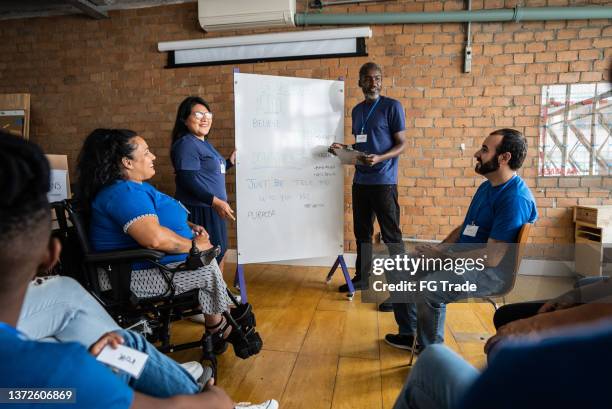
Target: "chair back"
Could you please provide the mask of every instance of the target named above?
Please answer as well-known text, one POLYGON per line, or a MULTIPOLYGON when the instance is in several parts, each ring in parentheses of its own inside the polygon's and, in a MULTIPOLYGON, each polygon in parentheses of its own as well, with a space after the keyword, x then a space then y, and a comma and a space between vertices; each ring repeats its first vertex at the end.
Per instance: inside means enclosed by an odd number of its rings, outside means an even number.
POLYGON ((513 260, 511 277, 500 290, 497 294, 490 295, 489 297, 494 297, 503 296, 510 292, 514 288, 524 253, 524 249, 527 242, 532 224, 530 223, 525 223, 520 229, 515 242, 515 247, 511 248, 513 260))
POLYGON ((67 200, 64 201, 64 206, 71 222, 74 227, 79 244, 80 247, 84 254, 86 255, 91 253, 91 249, 88 236, 85 219, 83 213, 76 210, 75 208, 75 204, 67 200))
POLYGON ((514 267, 514 272, 513 270, 514 275, 518 274, 519 269, 521 264, 524 253, 525 246, 528 240, 531 227, 532 227, 532 223, 525 223, 521 228, 518 234, 516 241, 517 246, 514 267))

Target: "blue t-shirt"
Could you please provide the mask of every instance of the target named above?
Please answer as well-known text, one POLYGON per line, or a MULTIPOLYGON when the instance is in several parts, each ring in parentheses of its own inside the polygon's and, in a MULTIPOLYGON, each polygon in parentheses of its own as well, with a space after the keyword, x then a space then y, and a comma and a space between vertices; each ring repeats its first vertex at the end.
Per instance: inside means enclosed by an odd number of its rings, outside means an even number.
MULTIPOLYGON (((359 151, 371 154, 383 154, 396 145, 392 135, 405 129, 405 115, 404 110, 400 102, 391 98, 380 96, 374 103, 370 104, 364 101, 356 105, 352 111, 352 135, 368 134, 366 142, 355 143, 354 148, 359 151)), ((353 184, 375 185, 397 184, 398 168, 398 156, 378 163, 372 167, 364 165, 356 165, 356 169, 353 184)))
MULTIPOLYGON (((130 225, 135 221, 144 216, 156 216, 160 225, 169 229, 181 236, 191 240, 193 236, 193 232, 187 223, 187 211, 182 204, 173 198, 160 192, 148 183, 140 183, 124 180, 120 180, 98 192, 91 205, 91 216, 90 239, 94 251, 107 251, 133 249, 142 247, 126 232, 130 225)), ((172 262, 185 260, 187 254, 172 254, 162 258, 161 263, 166 264, 172 262)))
POLYGON ((27 340, 24 336, 3 322, 0 326, 0 388, 73 388, 76 395, 76 403, 0 404, 1 408, 13 408, 17 409, 34 408, 56 409, 61 408, 88 409, 128 409, 133 401, 134 394, 132 390, 106 367, 94 359, 83 346, 77 343, 52 343, 27 340))
POLYGON ((209 206, 210 204, 200 199, 192 189, 199 189, 212 195, 224 201, 227 201, 227 196, 225 184, 225 174, 222 170, 227 167, 226 159, 206 140, 202 140, 191 134, 187 134, 176 141, 171 148, 171 158, 176 174, 177 172, 175 197, 183 203, 192 206, 209 206), (193 183, 196 186, 187 186, 183 179, 179 178, 179 172, 194 172, 193 183))
POLYGON ((525 183, 518 175, 514 175, 510 180, 494 188, 488 180, 481 184, 473 198, 461 229, 461 234, 457 243, 486 243, 489 238, 509 243, 515 242, 521 227, 527 223, 533 223, 538 217, 535 200, 531 192, 525 183), (466 227, 473 224, 479 227, 474 237, 464 234, 466 227))

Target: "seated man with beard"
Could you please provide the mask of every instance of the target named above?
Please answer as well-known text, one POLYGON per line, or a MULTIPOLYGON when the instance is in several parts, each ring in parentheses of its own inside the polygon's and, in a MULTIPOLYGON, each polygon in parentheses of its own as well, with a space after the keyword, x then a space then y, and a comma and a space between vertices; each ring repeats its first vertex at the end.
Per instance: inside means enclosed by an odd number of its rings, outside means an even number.
POLYGON ((502 288, 507 280, 507 272, 512 270, 513 260, 508 243, 515 243, 522 225, 536 221, 537 211, 534 197, 525 183, 516 173, 523 163, 527 153, 527 142, 521 133, 512 129, 501 129, 493 132, 486 137, 481 147, 474 155, 477 161, 475 171, 488 179, 478 187, 462 225, 456 228, 438 245, 417 246, 417 254, 410 256, 417 261, 449 260, 453 261, 478 260, 483 264, 483 270, 470 273, 457 269, 453 271, 429 269, 432 273, 426 274, 421 268, 417 277, 414 272, 400 271, 391 272, 387 277, 390 281, 419 279, 439 285, 437 289, 429 288, 425 292, 417 285, 415 289, 392 292, 393 309, 400 334, 386 334, 385 341, 392 346, 403 349, 412 349, 414 337, 417 336, 417 352, 431 344, 444 343, 444 327, 446 304, 463 298, 488 296, 502 288), (473 284, 476 279, 478 290, 457 290, 459 284, 473 284))

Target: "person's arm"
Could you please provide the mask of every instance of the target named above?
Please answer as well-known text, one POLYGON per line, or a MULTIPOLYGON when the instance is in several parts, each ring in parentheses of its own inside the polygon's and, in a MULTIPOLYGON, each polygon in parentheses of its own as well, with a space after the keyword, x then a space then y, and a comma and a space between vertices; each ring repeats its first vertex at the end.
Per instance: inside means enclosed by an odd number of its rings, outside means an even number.
POLYGON ((165 399, 156 398, 136 392, 134 394, 134 398, 129 409, 233 409, 235 405, 231 398, 220 388, 215 386, 207 385, 202 393, 191 395, 180 395, 165 399))
POLYGON ((554 311, 572 307, 578 304, 584 303, 588 303, 601 300, 612 295, 612 280, 605 278, 601 281, 579 287, 569 291, 554 299, 550 300, 543 305, 537 313, 542 313, 554 311))
POLYGON ((364 159, 364 164, 371 166, 389 159, 397 157, 403 152, 406 143, 405 132, 405 114, 402 105, 397 101, 395 101, 389 110, 387 119, 390 132, 391 132, 393 141, 393 146, 387 151, 381 154, 374 154, 366 155, 364 159))
POLYGON ((226 159, 226 171, 233 167, 235 165, 236 157, 236 150, 234 150, 230 156, 230 157, 226 159))
POLYGON ((460 225, 450 232, 447 236, 441 243, 445 243, 443 244, 450 243, 456 243, 459 239, 461 232, 462 225, 460 225))
POLYGON ((406 140, 405 135, 405 131, 400 131, 396 132, 392 135, 394 144, 389 150, 382 154, 373 154, 365 155, 364 159, 364 163, 370 166, 374 166, 376 164, 389 159, 399 156, 403 151, 405 147, 406 140))
POLYGON ((446 245, 456 243, 459 238, 462 225, 449 234, 443 242, 437 245, 427 244, 416 246, 416 251, 428 258, 448 258, 481 259, 482 264, 486 267, 496 267, 501 262, 507 251, 510 244, 490 238, 487 242, 488 246, 484 248, 480 248, 466 251, 451 252, 446 250, 446 245))
POLYGON ((541 337, 543 332, 580 324, 585 324, 612 317, 612 295, 595 303, 586 304, 546 313, 541 313, 528 318, 513 321, 499 328, 494 336, 489 339, 485 345, 485 351, 487 355, 500 340, 510 337, 541 337))
MULTIPOLYGON (((157 217, 151 215, 142 217, 132 223, 128 228, 127 233, 141 246, 147 248, 175 254, 188 253, 191 248, 192 241, 177 234, 173 231, 159 224, 157 217)), ((199 250, 205 250, 212 247, 207 235, 196 235, 194 239, 199 250)))
POLYGON ((197 171, 193 170, 176 170, 176 182, 180 187, 188 192, 194 197, 200 201, 210 206, 212 205, 215 196, 204 187, 199 181, 197 177, 197 171))

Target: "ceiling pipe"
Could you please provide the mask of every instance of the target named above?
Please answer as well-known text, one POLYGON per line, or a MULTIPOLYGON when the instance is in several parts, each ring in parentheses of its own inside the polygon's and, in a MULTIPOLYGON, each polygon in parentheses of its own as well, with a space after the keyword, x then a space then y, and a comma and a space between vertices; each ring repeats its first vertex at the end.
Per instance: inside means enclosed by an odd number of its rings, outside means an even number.
POLYGON ((348 14, 340 13, 296 13, 295 22, 296 26, 317 25, 347 25, 370 24, 403 24, 483 22, 526 21, 571 20, 600 19, 612 19, 612 7, 608 6, 596 7, 552 7, 526 8, 518 7, 511 9, 496 9, 465 11, 424 12, 412 13, 352 13, 348 14))

